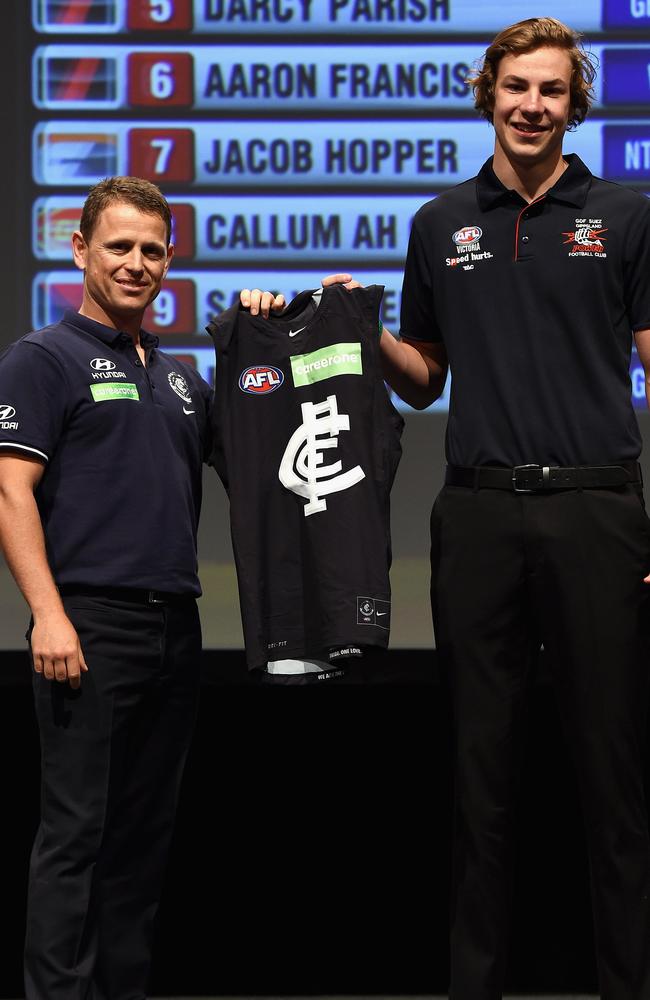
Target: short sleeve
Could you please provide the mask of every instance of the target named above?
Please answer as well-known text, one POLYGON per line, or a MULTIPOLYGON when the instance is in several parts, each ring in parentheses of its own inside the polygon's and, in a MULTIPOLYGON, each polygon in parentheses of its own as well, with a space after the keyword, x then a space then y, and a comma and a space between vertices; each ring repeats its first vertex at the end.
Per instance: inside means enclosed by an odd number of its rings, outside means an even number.
POLYGON ((626 245, 624 260, 624 293, 626 310, 631 329, 635 331, 650 327, 650 199, 644 197, 644 202, 635 222, 630 228, 630 235, 626 245))
POLYGON ((25 454, 48 463, 56 447, 65 423, 67 399, 65 376, 62 367, 56 359, 40 346, 23 339, 10 346, 0 357, 0 452, 11 451, 25 454))
POLYGON ((432 276, 432 251, 422 231, 422 217, 419 213, 414 220, 410 236, 406 260, 401 300, 400 335, 413 340, 428 342, 439 342, 443 339, 435 319, 434 294, 432 276))

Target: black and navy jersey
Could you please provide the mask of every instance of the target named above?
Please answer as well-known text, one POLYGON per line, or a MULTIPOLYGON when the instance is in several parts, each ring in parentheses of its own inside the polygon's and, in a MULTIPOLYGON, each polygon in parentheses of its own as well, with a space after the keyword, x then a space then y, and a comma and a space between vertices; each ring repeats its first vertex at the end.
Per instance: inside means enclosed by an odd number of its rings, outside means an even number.
POLYGON ((147 365, 142 365, 130 336, 69 310, 58 324, 24 336, 0 356, 0 454, 10 452, 41 461, 46 466, 36 492, 50 566, 56 583, 151 589, 191 595, 201 594, 197 573, 197 531, 201 500, 203 458, 209 450, 211 390, 195 370, 158 349, 158 338, 141 330, 147 365))
POLYGON ((379 309, 383 289, 378 286, 350 291, 336 286, 324 290, 317 308, 310 290, 297 295, 280 317, 260 318, 235 305, 209 325, 217 353, 213 463, 229 491, 232 535, 248 664, 252 670, 277 659, 309 657, 331 664, 363 653, 365 647, 387 646, 390 626, 390 544, 389 495, 401 453, 400 440, 403 420, 391 404, 381 373, 379 349, 379 309))

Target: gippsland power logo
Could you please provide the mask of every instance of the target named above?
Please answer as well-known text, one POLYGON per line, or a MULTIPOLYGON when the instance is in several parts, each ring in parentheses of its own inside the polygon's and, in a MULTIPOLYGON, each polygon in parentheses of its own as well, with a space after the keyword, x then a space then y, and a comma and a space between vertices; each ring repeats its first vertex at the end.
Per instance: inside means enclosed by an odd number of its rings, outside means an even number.
POLYGON ((570 246, 568 257, 599 257, 606 258, 607 254, 604 244, 608 238, 603 235, 609 230, 603 226, 603 219, 584 219, 580 218, 575 220, 575 230, 563 232, 564 244, 570 246))

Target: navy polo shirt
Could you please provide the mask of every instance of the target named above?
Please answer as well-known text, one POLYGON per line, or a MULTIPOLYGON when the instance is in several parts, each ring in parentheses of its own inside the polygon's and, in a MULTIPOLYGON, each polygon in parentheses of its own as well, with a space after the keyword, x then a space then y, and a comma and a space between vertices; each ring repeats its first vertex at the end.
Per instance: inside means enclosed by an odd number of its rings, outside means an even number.
POLYGON ((209 412, 212 392, 196 371, 158 350, 158 338, 141 331, 147 364, 143 367, 130 336, 68 310, 61 322, 32 333, 11 345, 0 358, 0 449, 35 457, 47 465, 36 494, 45 536, 49 562, 57 585, 68 584, 153 589, 179 594, 199 595, 196 546, 202 482, 202 463, 209 450, 209 412))
POLYGON ((577 156, 569 155, 567 169, 551 189, 531 204, 499 182, 489 159, 477 176, 423 206, 414 218, 406 264, 402 300, 401 332, 404 337, 430 342, 443 341, 449 357, 452 379, 447 438, 447 461, 459 466, 524 464, 567 465, 612 463, 638 458, 642 444, 631 401, 629 370, 633 331, 650 327, 650 201, 639 193, 593 176, 577 156))

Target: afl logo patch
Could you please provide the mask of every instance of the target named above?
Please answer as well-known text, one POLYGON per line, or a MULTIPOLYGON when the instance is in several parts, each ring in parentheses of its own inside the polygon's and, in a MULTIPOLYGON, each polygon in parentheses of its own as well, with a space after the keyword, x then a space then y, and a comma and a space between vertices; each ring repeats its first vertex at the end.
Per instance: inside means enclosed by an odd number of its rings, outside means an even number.
POLYGON ((90 361, 90 368, 96 371, 111 371, 116 368, 116 364, 111 360, 103 358, 95 358, 90 361))
POLYGON ((281 386, 284 381, 284 375, 282 371, 274 367, 266 365, 250 366, 242 372, 239 379, 239 386, 242 391, 253 394, 266 394, 272 392, 281 386))
POLYGON ((483 234, 481 228, 477 226, 467 226, 455 232, 452 237, 454 244, 459 247, 467 247, 479 242, 483 234))

